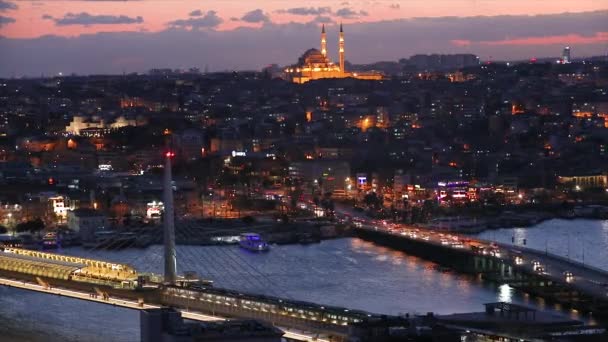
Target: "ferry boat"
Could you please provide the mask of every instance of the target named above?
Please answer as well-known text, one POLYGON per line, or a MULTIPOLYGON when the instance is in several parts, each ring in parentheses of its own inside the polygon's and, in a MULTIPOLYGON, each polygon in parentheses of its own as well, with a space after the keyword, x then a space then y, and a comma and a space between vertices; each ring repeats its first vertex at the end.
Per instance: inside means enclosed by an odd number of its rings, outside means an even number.
POLYGON ((267 243, 261 238, 259 234, 253 233, 244 233, 240 235, 239 244, 243 248, 252 251, 260 252, 261 251, 268 251, 269 247, 267 243))
POLYGON ((44 235, 44 236, 42 240, 42 249, 55 249, 59 248, 61 244, 61 240, 59 234, 56 232, 49 232, 44 235))

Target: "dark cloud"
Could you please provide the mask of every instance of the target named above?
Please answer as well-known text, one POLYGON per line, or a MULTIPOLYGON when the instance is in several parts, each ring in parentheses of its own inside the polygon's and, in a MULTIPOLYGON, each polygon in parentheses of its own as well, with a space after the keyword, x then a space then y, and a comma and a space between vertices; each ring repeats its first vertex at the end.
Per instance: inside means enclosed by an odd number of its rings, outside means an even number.
POLYGON ((4 25, 16 22, 17 21, 13 18, 4 16, 0 16, 0 27, 4 26, 4 25))
POLYGON ((194 18, 182 19, 175 20, 168 23, 169 26, 176 28, 189 28, 195 30, 203 28, 215 28, 223 22, 223 19, 218 16, 216 11, 210 10, 202 16, 194 18))
POLYGON ((241 17, 241 20, 247 22, 251 23, 268 22, 270 21, 269 17, 260 9, 256 9, 246 13, 246 14, 241 17))
POLYGON ((79 13, 68 13, 59 19, 46 14, 42 16, 42 18, 54 21, 56 26, 80 25, 84 26, 95 25, 103 25, 126 24, 132 24, 143 23, 143 18, 140 16, 134 17, 130 17, 123 15, 116 16, 114 15, 92 15, 86 12, 79 13))
POLYGON ((3 0, 0 0, 0 12, 1 12, 9 10, 14 10, 18 8, 19 7, 15 4, 14 3, 3 0))
POLYGON ((312 15, 317 15, 330 14, 331 12, 331 8, 329 7, 298 7, 296 8, 292 8, 276 11, 279 13, 285 13, 295 15, 307 16, 312 15))
POLYGON ((334 23, 334 22, 331 17, 325 16, 316 16, 311 22, 315 23, 324 24, 334 23))
MULTIPOLYGON (((259 28, 241 28, 229 31, 168 29, 160 32, 122 32, 87 34, 74 37, 45 36, 31 39, 0 38, 0 76, 52 74, 59 72, 84 74, 99 73, 143 72, 151 68, 192 66, 202 68, 208 63, 211 70, 244 69, 258 69, 271 63, 286 65, 294 63, 305 50, 319 45, 319 23, 264 24, 259 28)), ((418 18, 368 23, 356 23, 345 25, 346 59, 354 63, 365 63, 382 60, 393 60, 419 53, 476 53, 484 60, 491 56, 495 59, 525 59, 535 56, 559 56, 564 45, 571 45, 573 57, 605 54, 606 43, 582 43, 553 40, 549 43, 521 45, 507 44, 493 44, 489 42, 517 41, 532 37, 579 35, 583 37, 604 37, 597 32, 608 32, 607 11, 581 13, 569 13, 533 16, 519 16, 418 18), (472 41, 472 44, 455 45, 453 41, 472 41)), ((326 25, 328 32, 328 51, 333 60, 337 60, 337 26, 326 25)))
POLYGON ((389 5, 389 8, 394 9, 400 9, 400 4, 396 3, 389 5))
POLYGON ((199 9, 195 10, 194 10, 188 14, 190 15, 188 16, 195 17, 199 17, 203 15, 203 12, 199 9))
POLYGON ((368 12, 362 10, 357 12, 357 11, 347 7, 345 7, 340 9, 335 12, 335 16, 341 17, 347 19, 354 19, 358 18, 362 16, 368 16, 368 12))

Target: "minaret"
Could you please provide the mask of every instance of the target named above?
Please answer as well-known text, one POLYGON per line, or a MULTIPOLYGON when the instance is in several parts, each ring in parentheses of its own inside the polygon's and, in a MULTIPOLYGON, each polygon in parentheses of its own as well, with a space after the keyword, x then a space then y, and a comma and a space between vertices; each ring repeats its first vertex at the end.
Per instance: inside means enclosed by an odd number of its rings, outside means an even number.
POLYGON ((170 149, 165 155, 165 160, 163 186, 163 192, 164 212, 163 216, 164 232, 164 281, 168 284, 175 284, 176 278, 176 259, 175 236, 174 214, 173 203, 172 173, 171 168, 171 160, 174 154, 170 149))
POLYGON ((343 30, 342 23, 340 24, 339 41, 339 62, 341 74, 345 72, 344 63, 345 62, 344 55, 344 34, 343 30))
POLYGON ((326 33, 324 24, 322 25, 321 40, 321 52, 324 57, 327 57, 327 52, 326 37, 326 33))

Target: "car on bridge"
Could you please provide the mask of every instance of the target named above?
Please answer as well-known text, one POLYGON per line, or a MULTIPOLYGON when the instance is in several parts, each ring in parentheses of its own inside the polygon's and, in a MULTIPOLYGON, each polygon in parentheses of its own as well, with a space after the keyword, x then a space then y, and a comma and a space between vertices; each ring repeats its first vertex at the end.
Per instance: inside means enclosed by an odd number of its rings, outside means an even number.
POLYGON ((565 278, 566 282, 570 283, 571 282, 574 280, 574 276, 573 276, 572 272, 568 271, 564 271, 566 272, 563 272, 563 274, 565 278))
POLYGON ((544 266, 538 261, 537 262, 536 260, 532 262, 533 270, 538 273, 541 274, 546 274, 544 266))
POLYGON ((451 246, 454 248, 464 248, 465 246, 462 242, 458 241, 453 241, 451 246))
POLYGON ((494 247, 490 249, 489 254, 494 257, 499 258, 500 258, 502 254, 499 248, 494 247))

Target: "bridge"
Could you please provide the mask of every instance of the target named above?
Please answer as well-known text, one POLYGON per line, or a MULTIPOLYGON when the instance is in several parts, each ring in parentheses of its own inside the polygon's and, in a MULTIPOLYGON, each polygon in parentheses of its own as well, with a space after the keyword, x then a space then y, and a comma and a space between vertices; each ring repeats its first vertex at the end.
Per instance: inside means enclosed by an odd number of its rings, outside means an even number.
POLYGON ((349 216, 354 222, 356 236, 366 240, 415 255, 461 272, 479 275, 485 279, 503 284, 507 284, 526 293, 532 294, 577 310, 592 313, 597 316, 608 316, 608 272, 556 255, 520 246, 491 242, 452 233, 398 224, 367 218, 363 214, 341 207, 342 218, 349 216))
MULTIPOLYGON (((273 297, 250 294, 231 290, 217 288, 195 282, 185 282, 180 285, 165 283, 160 275, 140 274, 127 265, 3 246, 0 250, 0 284, 7 286, 45 293, 58 295, 138 310, 170 306, 181 310, 183 317, 199 321, 220 320, 231 318, 253 318, 270 322, 286 331, 285 337, 297 340, 341 341, 354 334, 353 327, 364 327, 366 323, 386 322, 390 317, 365 312, 273 297)), ((185 279, 177 276, 177 283, 185 279)))
POLYGON ((0 246, 0 284, 7 286, 48 294, 57 295, 138 310, 164 307, 172 307, 180 310, 184 318, 202 321, 237 318, 258 319, 271 323, 284 331, 284 337, 294 340, 341 341, 354 337, 362 341, 388 333, 390 326, 405 326, 407 322, 397 317, 392 317, 344 308, 328 306, 276 297, 259 295, 214 287, 207 282, 176 274, 175 224, 173 220, 173 196, 171 184, 171 153, 166 154, 164 188, 165 217, 164 222, 164 275, 140 273, 128 264, 110 262, 6 246, 0 246))

